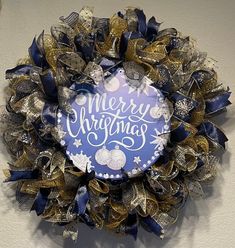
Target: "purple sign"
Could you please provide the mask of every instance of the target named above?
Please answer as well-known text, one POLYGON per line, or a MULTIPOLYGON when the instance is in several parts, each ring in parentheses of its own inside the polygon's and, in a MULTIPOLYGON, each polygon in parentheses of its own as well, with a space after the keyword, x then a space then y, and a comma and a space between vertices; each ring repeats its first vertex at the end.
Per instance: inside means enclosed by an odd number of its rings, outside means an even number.
POLYGON ((167 142, 170 130, 170 116, 168 106, 161 92, 150 85, 153 82, 145 76, 140 81, 128 78, 123 69, 118 69, 114 74, 106 79, 96 87, 96 94, 87 93, 87 94, 78 93, 77 97, 71 103, 74 115, 66 114, 59 110, 57 116, 57 124, 64 135, 60 142, 62 146, 66 146, 66 153, 76 167, 83 171, 95 171, 95 177, 109 179, 122 179, 124 170, 131 178, 150 167, 159 158, 167 142))

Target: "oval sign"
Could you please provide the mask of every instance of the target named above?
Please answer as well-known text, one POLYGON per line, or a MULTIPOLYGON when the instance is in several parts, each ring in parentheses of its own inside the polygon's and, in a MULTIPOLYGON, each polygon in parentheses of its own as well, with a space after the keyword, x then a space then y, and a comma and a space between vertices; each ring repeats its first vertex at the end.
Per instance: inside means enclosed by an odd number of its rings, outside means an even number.
POLYGON ((85 172, 95 171, 95 177, 109 179, 121 179, 126 172, 130 177, 134 177, 152 165, 160 156, 167 142, 170 129, 170 115, 168 106, 161 92, 155 88, 151 86, 152 81, 146 77, 140 80, 129 79, 125 74, 124 70, 120 68, 111 76, 107 78, 97 86, 95 94, 79 92, 75 99, 71 100, 71 106, 73 110, 73 115, 66 114, 59 110, 57 114, 57 121, 58 129, 62 131, 64 135, 60 142, 62 146, 66 146, 66 153, 76 167, 85 172))

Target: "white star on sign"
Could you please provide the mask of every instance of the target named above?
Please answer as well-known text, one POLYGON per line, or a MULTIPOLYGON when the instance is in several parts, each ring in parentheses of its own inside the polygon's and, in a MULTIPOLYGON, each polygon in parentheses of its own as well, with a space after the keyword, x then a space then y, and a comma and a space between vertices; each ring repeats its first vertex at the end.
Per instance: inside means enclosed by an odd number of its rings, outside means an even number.
POLYGON ((81 139, 75 139, 75 142, 72 144, 77 147, 77 148, 82 145, 81 139))
POLYGON ((133 162, 138 164, 142 161, 141 160, 139 156, 138 157, 134 157, 134 158, 133 162))

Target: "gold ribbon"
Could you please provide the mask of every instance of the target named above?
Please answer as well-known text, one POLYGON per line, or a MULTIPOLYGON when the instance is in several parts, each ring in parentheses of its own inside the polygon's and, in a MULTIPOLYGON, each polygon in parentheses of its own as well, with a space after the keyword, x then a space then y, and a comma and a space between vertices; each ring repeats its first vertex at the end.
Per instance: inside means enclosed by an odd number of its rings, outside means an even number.
POLYGON ((24 181, 21 188, 21 192, 30 194, 34 194, 37 193, 40 188, 50 188, 63 187, 64 185, 64 177, 63 173, 59 170, 57 170, 53 172, 51 178, 42 180, 30 180, 24 181))
POLYGON ((98 179, 92 179, 94 180, 90 180, 88 185, 90 190, 96 195, 98 195, 102 193, 103 194, 108 194, 109 192, 109 188, 107 183, 105 183, 102 181, 98 179))
POLYGON ((97 49, 100 54, 105 56, 109 56, 113 58, 118 58, 119 56, 117 51, 119 51, 120 40, 121 38, 122 33, 126 31, 128 26, 127 23, 127 21, 123 19, 116 15, 114 15, 110 20, 110 32, 108 36, 102 44, 97 44, 97 49))

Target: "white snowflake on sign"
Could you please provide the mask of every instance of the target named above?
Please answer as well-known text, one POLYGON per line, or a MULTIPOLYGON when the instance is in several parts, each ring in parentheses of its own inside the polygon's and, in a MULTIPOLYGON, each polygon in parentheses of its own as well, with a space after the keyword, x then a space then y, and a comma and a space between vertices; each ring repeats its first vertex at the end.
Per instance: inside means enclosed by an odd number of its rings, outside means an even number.
POLYGON ((138 157, 134 157, 134 158, 133 162, 137 164, 138 164, 142 161, 141 160, 139 156, 138 157))
POLYGON ((77 148, 82 145, 81 139, 75 139, 75 141, 74 141, 73 145, 77 147, 77 148))
POLYGON ((87 167, 90 168, 91 168, 91 159, 90 161, 91 155, 89 158, 85 153, 84 155, 82 150, 80 154, 72 155, 70 157, 74 165, 75 166, 81 170, 81 171, 86 172, 87 167))
POLYGON ((149 143, 152 144, 156 145, 155 148, 156 149, 158 148, 159 151, 162 151, 163 150, 165 145, 167 144, 167 139, 168 141, 169 134, 165 133, 165 134, 160 133, 157 129, 153 129, 155 130, 155 135, 150 135, 155 139, 151 142, 149 143))

